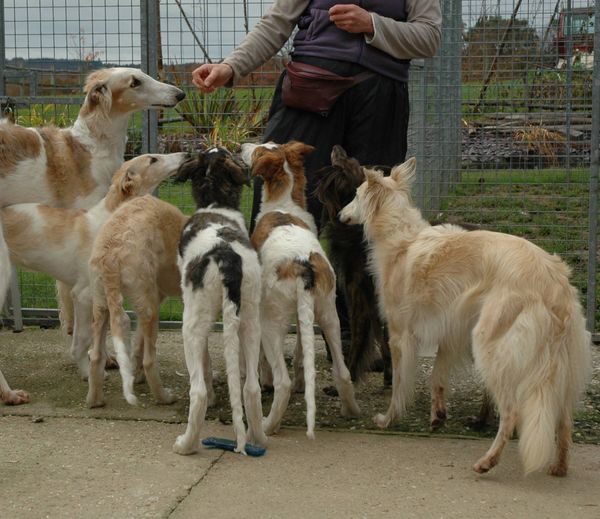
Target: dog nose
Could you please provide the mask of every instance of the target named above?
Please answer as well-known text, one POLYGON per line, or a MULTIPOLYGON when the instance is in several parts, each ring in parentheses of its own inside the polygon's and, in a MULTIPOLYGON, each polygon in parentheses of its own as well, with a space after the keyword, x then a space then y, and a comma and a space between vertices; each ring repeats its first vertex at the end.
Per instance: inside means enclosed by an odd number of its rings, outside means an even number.
POLYGON ((182 91, 180 91, 176 96, 177 101, 179 102, 183 100, 186 96, 186 93, 182 91))

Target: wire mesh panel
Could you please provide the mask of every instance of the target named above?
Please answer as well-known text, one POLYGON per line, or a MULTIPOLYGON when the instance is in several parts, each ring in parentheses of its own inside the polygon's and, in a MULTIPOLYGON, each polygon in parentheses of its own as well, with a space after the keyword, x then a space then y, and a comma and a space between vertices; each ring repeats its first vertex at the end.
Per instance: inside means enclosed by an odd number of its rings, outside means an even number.
MULTIPOLYGON (((489 1, 451 0, 442 2, 443 20, 442 44, 435 59, 412 61, 409 87, 411 103, 409 154, 418 157, 416 200, 429 218, 452 222, 466 222, 528 238, 550 252, 558 252, 573 267, 574 279, 587 306, 591 325, 598 329, 597 272, 597 160, 591 152, 600 113, 592 117, 592 84, 599 81, 600 67, 593 67, 599 8, 591 1, 489 1)), ((76 116, 85 76, 97 67, 125 65, 140 66, 163 80, 182 86, 188 97, 175 108, 131 119, 127 158, 149 150, 162 152, 191 151, 219 143, 235 151, 243 141, 261 139, 274 86, 287 58, 290 45, 234 88, 203 95, 191 83, 191 70, 203 63, 220 61, 229 54, 269 7, 271 0, 164 0, 160 1, 74 0, 32 1, 0 0, 5 41, 1 50, 0 95, 22 125, 71 124, 76 116)), ((20 273, 24 307, 55 308, 53 282, 43 276, 20 273)), ((189 213, 194 209, 188 187, 167 182, 160 187, 159 196, 189 213)), ((162 308, 162 319, 179 320, 181 304, 172 300, 162 308)), ((241 207, 249 215, 252 200, 248 190, 241 207)))

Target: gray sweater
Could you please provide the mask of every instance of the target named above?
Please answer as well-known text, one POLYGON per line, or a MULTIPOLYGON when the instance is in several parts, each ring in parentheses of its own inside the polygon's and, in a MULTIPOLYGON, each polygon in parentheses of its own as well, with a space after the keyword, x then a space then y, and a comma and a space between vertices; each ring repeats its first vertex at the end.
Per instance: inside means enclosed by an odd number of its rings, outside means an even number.
MULTIPOLYGON (((439 45, 441 37, 441 12, 438 0, 407 0, 408 18, 406 22, 400 22, 371 12, 375 34, 370 38, 365 36, 366 43, 399 59, 406 59, 430 57, 434 55, 439 45)), ((233 84, 235 85, 240 79, 256 69, 276 55, 291 35, 300 16, 311 0, 276 0, 267 13, 263 16, 235 50, 223 61, 234 70, 233 84)))

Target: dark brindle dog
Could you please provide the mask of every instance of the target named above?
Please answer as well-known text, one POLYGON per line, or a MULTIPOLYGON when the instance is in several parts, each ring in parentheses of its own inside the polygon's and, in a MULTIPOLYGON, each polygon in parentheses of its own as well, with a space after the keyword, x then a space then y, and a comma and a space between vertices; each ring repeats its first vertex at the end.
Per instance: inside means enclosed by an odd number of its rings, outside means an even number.
POLYGON ((391 358, 383 323, 380 317, 373 279, 368 270, 368 261, 366 248, 363 241, 363 230, 361 225, 347 225, 340 222, 337 216, 340 210, 354 198, 357 187, 364 181, 364 174, 361 166, 356 159, 348 157, 342 147, 334 146, 331 156, 331 167, 323 168, 320 172, 320 180, 315 193, 317 197, 323 205, 323 212, 321 224, 323 237, 329 238, 329 257, 337 276, 338 289, 344 296, 347 305, 351 336, 350 345, 344 353, 353 381, 358 381, 371 369, 378 356, 376 347, 379 346, 384 368, 384 384, 391 385, 391 358))

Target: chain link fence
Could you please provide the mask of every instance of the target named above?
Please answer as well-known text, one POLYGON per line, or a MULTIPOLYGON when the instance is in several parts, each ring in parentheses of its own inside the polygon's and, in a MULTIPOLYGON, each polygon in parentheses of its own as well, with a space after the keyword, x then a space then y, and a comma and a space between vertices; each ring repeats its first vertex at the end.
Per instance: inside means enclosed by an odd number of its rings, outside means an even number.
MULTIPOLYGON (((593 51, 599 36, 600 9, 591 1, 443 1, 443 41, 435 59, 412 61, 410 82, 411 114, 408 154, 418 157, 417 201, 428 217, 450 222, 466 222, 525 237, 549 251, 558 253, 572 266, 574 283, 580 290, 591 330, 599 330, 600 318, 597 289, 597 235, 598 155, 600 131, 600 65, 593 51)), ((25 125, 55 124, 62 127, 73 123, 82 100, 81 87, 88 72, 104 66, 136 66, 159 78, 180 85, 189 95, 174 109, 139 114, 131 119, 127 157, 146 152, 166 152, 194 150, 216 142, 234 149, 242 142, 261 138, 274 85, 291 49, 289 45, 234 89, 223 89, 206 96, 191 86, 191 71, 202 62, 217 62, 228 55, 270 5, 271 1, 185 0, 68 0, 38 1, 0 0, 0 100, 4 111, 12 111, 18 122, 25 125)), ((54 281, 39 274, 19 271, 21 304, 26 322, 43 322, 57 318, 54 281)), ((158 195, 190 213, 194 206, 186 189, 166 182, 158 195)), ((160 310, 164 323, 180 321, 181 302, 171 299, 160 310)), ((242 208, 249 214, 252 193, 246 192, 242 208)))

